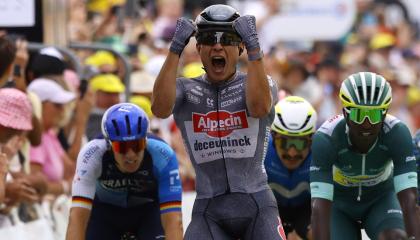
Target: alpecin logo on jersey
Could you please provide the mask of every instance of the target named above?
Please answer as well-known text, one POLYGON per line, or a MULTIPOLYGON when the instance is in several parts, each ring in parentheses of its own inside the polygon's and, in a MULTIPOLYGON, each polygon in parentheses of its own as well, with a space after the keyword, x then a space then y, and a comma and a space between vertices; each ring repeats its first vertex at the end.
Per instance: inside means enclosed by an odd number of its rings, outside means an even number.
POLYGON ((248 128, 248 123, 245 110, 240 111, 231 113, 227 111, 212 111, 205 114, 193 113, 192 117, 194 132, 200 132, 205 133, 212 137, 224 137, 230 134, 233 130, 238 129, 248 128))

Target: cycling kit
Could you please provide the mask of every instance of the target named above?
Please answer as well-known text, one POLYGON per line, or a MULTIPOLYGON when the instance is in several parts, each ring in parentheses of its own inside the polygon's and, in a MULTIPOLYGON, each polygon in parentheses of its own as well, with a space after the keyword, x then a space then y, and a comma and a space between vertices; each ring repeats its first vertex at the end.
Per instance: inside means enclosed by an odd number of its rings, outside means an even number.
MULTIPOLYGON (((234 222, 246 219, 244 225, 241 238, 250 239, 255 236, 265 236, 259 239, 279 239, 279 220, 275 199, 267 183, 267 177, 263 164, 264 159, 270 134, 270 126, 274 117, 274 106, 266 117, 254 118, 249 116, 246 105, 246 74, 238 72, 230 80, 217 84, 213 84, 206 80, 206 75, 191 79, 185 78, 178 78, 176 84, 176 100, 173 112, 176 123, 181 132, 188 152, 196 172, 196 183, 197 199, 194 206, 192 221, 186 233, 185 239, 231 239, 226 236, 237 236, 237 232, 233 228, 234 222), (225 205, 229 210, 225 216, 221 211, 227 211, 221 206, 216 207, 219 200, 221 205, 225 205), (223 224, 218 220, 230 221, 230 224, 223 224), (249 202, 253 207, 244 208, 249 202), (252 208, 256 211, 246 212, 252 208)), ((275 83, 272 79, 268 78, 271 91, 273 107, 277 100, 277 88, 275 83)))
POLYGON ((404 229, 401 209, 395 193, 410 188, 417 187, 416 161, 413 152, 410 133, 406 125, 396 118, 390 115, 386 115, 379 137, 366 154, 362 154, 355 151, 350 143, 346 121, 342 115, 337 115, 324 123, 314 135, 312 146, 313 160, 310 168, 311 188, 311 198, 324 198, 333 201, 331 226, 332 234, 332 239, 354 239, 358 236, 359 228, 357 221, 361 221, 363 227, 370 238, 376 239, 379 233, 385 229, 394 228, 404 229))
POLYGON ((286 235, 294 229, 301 238, 306 239, 308 228, 310 224, 311 208, 311 199, 309 185, 309 170, 311 158, 311 152, 296 170, 290 170, 285 167, 281 161, 277 153, 273 139, 270 137, 267 154, 265 161, 265 166, 268 177, 268 182, 276 198, 280 215, 286 235))
POLYGON ((78 157, 76 172, 73 182, 72 195, 72 207, 80 207, 92 210, 87 232, 87 239, 117 239, 123 232, 128 230, 136 232, 140 231, 143 238, 164 235, 161 225, 160 214, 175 211, 181 211, 181 198, 182 190, 179 175, 177 159, 172 149, 164 141, 148 136, 143 161, 138 170, 133 173, 122 173, 117 167, 110 144, 104 139, 96 139, 89 142, 81 151, 78 157))
MULTIPOLYGON (((420 171, 420 130, 418 130, 415 135, 413 139, 414 150, 414 154, 417 160, 417 172, 419 175, 420 171)), ((418 199, 418 205, 420 205, 420 178, 418 174, 418 192, 419 190, 418 199)))

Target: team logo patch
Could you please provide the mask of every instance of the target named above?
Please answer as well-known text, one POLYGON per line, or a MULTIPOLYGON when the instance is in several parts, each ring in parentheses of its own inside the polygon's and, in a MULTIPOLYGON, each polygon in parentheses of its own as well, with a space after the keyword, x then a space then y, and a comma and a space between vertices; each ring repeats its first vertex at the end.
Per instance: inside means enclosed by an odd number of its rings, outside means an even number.
POLYGON ((212 111, 206 114, 193 113, 192 118, 193 122, 194 132, 202 133, 206 133, 212 137, 224 137, 229 135, 233 130, 240 129, 248 128, 248 123, 246 114, 245 110, 232 113, 227 111, 223 111, 215 112, 217 111, 212 111))

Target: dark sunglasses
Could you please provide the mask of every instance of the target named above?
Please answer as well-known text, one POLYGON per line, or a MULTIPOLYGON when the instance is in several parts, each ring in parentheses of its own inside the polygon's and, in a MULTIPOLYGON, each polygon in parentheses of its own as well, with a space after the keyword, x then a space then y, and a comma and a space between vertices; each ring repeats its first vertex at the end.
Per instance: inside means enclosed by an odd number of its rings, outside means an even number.
POLYGON ((140 152, 140 151, 145 149, 146 145, 146 141, 145 137, 140 139, 129 141, 113 141, 111 142, 112 144, 113 151, 121 154, 125 154, 131 149, 136 153, 140 152))
POLYGON ((279 135, 274 136, 275 145, 281 146, 280 147, 281 149, 286 150, 290 149, 291 147, 295 147, 296 150, 299 151, 305 150, 310 144, 311 138, 304 136, 306 137, 290 137, 279 135))
POLYGON ((239 45, 242 41, 240 37, 240 36, 235 33, 229 32, 201 32, 203 33, 199 33, 196 37, 197 41, 197 43, 211 46, 217 44, 215 43, 219 43, 224 46, 239 46, 239 45))

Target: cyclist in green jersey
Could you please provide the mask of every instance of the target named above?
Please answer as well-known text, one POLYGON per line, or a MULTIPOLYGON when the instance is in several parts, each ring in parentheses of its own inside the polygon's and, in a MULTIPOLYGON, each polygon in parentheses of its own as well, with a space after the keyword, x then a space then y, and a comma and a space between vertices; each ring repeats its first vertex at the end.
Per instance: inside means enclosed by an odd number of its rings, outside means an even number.
POLYGON ((413 155, 413 149, 410 132, 404 123, 387 113, 392 100, 391 86, 382 76, 369 72, 361 72, 351 75, 343 81, 340 91, 340 98, 343 105, 343 114, 334 117, 326 121, 314 135, 312 147, 313 159, 310 169, 312 208, 312 223, 313 239, 328 239, 353 240, 360 237, 360 228, 364 228, 368 236, 372 239, 408 239, 420 239, 420 217, 416 214, 417 184, 416 159, 413 155))

